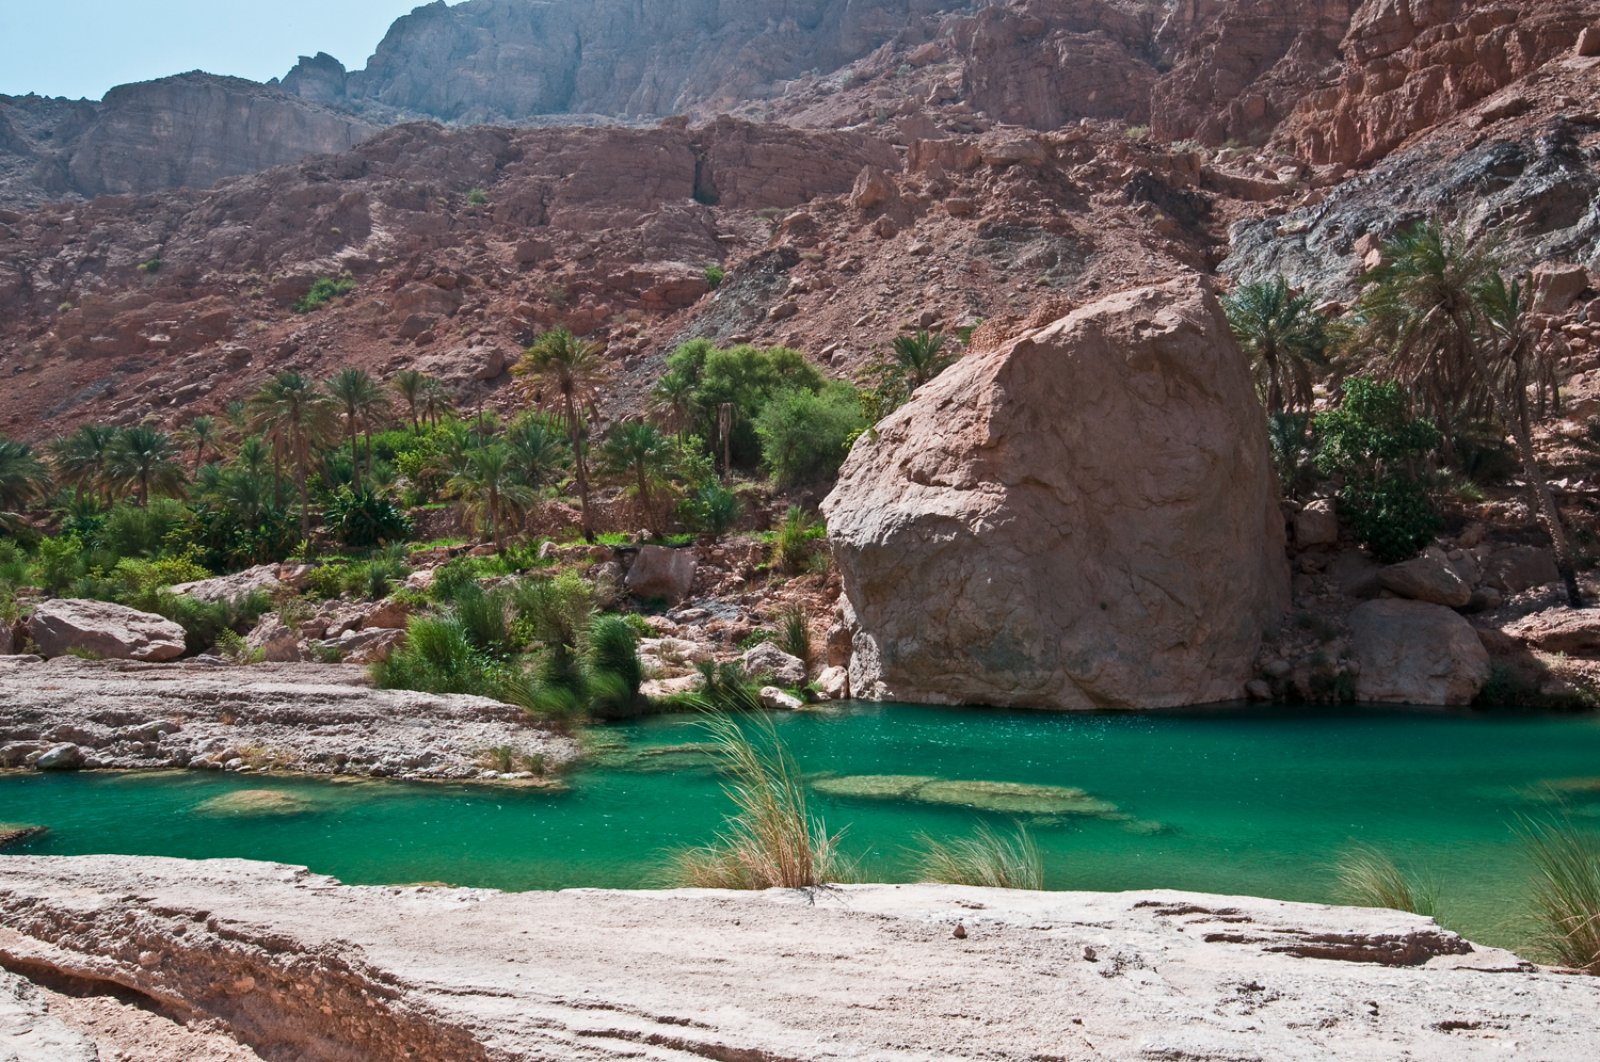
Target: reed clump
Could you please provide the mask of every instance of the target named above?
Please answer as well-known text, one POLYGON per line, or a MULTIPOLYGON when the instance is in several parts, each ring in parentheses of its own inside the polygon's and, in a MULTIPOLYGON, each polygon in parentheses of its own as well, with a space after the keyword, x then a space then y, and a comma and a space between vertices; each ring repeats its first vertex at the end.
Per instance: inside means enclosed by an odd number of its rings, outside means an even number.
POLYGON ((1371 845, 1355 844, 1342 853, 1335 866, 1340 901, 1353 906, 1393 909, 1431 917, 1437 913, 1437 891, 1433 883, 1405 874, 1386 853, 1371 845))
POLYGON ((829 833, 821 819, 810 812, 801 773, 779 738, 769 716, 749 716, 748 728, 759 732, 758 740, 733 716, 707 715, 702 723, 710 737, 709 748, 727 778, 723 789, 736 807, 721 833, 709 844, 684 851, 676 857, 673 876, 681 886, 727 889, 805 888, 848 879, 853 869, 839 849, 839 833, 829 833))
POLYGON ((1600 835, 1579 830, 1570 820, 1564 817, 1546 820, 1524 820, 1521 831, 1535 875, 1531 893, 1535 943, 1553 960, 1564 966, 1600 975, 1600 835))

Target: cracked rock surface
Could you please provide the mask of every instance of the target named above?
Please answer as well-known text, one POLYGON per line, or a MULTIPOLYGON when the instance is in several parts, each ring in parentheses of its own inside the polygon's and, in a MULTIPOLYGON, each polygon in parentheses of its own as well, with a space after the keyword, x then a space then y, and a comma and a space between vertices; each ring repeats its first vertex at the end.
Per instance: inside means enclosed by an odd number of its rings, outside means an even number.
POLYGON ((1178 893, 1027 893, 939 886, 872 885, 764 893, 579 891, 519 894, 439 888, 348 887, 298 868, 241 861, 15 857, 0 872, 0 966, 35 980, 111 987, 172 1018, 221 1030, 266 1060, 706 1059, 793 1062, 838 1059, 1418 1059, 1587 1057, 1600 1033, 1600 980, 1539 970, 1507 952, 1478 948, 1424 918, 1393 912, 1178 893))

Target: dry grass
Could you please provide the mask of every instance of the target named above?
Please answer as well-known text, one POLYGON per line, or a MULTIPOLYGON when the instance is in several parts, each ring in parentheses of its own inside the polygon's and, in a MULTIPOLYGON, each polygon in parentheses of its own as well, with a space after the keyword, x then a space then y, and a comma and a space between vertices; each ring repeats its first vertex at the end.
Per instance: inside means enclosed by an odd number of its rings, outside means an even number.
POLYGON ((1436 913, 1437 891, 1430 882, 1421 881, 1407 875, 1382 851, 1369 845, 1356 844, 1341 855, 1335 866, 1339 897, 1342 902, 1355 906, 1399 910, 1431 917, 1436 913))
POLYGON ((676 857, 673 875, 678 884, 693 887, 731 889, 799 888, 846 880, 853 870, 838 848, 839 834, 829 834, 820 818, 810 813, 800 771, 782 744, 769 717, 759 714, 749 717, 751 727, 761 732, 756 740, 732 716, 708 714, 702 724, 710 735, 713 755, 728 778, 723 790, 737 807, 723 831, 712 843, 682 852, 676 857))
POLYGON ((1042 890, 1045 886, 1042 858, 1037 845, 1024 827, 1018 826, 1015 835, 1001 835, 986 824, 981 824, 972 837, 940 842, 924 835, 919 839, 924 849, 918 868, 924 880, 948 884, 1014 889, 1042 890))
POLYGON ((1565 966, 1600 975, 1600 836, 1581 831, 1565 817, 1542 821, 1524 820, 1521 828, 1535 875, 1531 894, 1536 942, 1549 958, 1565 966))

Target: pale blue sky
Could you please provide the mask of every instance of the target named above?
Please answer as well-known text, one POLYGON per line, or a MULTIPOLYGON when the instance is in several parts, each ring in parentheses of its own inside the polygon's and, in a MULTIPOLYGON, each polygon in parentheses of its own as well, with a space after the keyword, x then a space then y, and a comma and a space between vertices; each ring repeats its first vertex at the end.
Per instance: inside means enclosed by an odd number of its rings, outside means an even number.
POLYGON ((0 93, 99 98, 112 86, 199 69, 262 81, 287 73, 299 55, 327 51, 351 69, 362 68, 393 20, 426 0, 0 0, 0 93))

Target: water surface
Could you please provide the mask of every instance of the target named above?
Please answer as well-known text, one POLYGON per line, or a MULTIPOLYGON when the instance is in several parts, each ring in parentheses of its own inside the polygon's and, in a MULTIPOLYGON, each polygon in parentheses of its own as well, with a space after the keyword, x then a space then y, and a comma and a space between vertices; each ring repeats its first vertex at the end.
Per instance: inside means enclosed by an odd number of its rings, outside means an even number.
MULTIPOLYGON (((1444 922, 1487 943, 1515 944, 1525 936, 1518 920, 1528 877, 1515 831, 1518 816, 1549 811, 1546 783, 1600 778, 1600 717, 1454 714, 1376 709, 1286 709, 1146 714, 1058 714, 860 705, 841 710, 776 717, 777 729, 804 770, 833 791, 903 789, 902 781, 840 781, 885 775, 1082 789, 1082 805, 1027 814, 1029 790, 998 792, 1004 811, 886 796, 817 795, 815 804, 873 880, 906 880, 913 875, 915 835, 965 835, 979 822, 1028 824, 1043 849, 1051 888, 1113 890, 1162 887, 1320 901, 1334 899, 1331 861, 1354 840, 1373 843, 1440 880, 1444 922)), ((657 886, 673 849, 711 838, 729 807, 705 758, 672 748, 703 739, 692 718, 671 717, 601 731, 612 747, 570 776, 570 789, 554 792, 384 782, 340 783, 179 772, 130 775, 24 775, 0 779, 0 821, 42 823, 52 832, 18 851, 34 854, 124 853, 189 857, 242 857, 302 864, 352 883, 434 882, 513 889, 657 886), (271 792, 264 808, 255 797, 227 797, 244 790, 271 792)), ((1566 790, 1576 820, 1600 828, 1600 787, 1566 790)))

